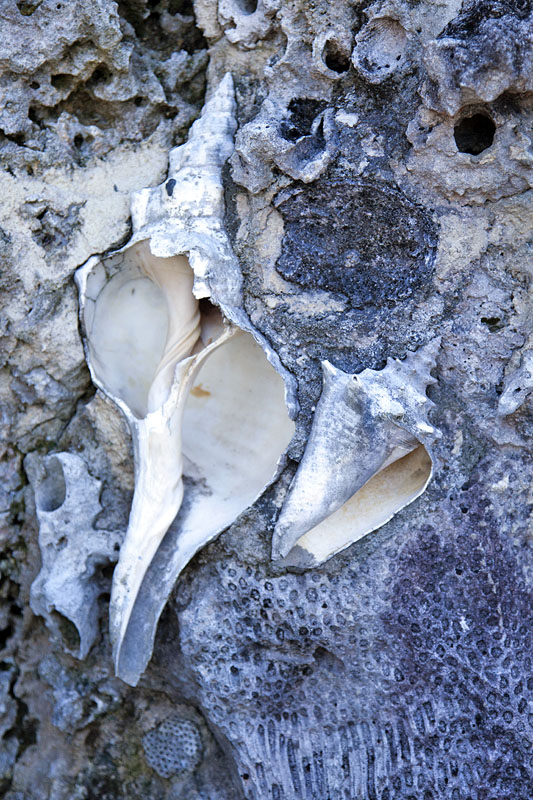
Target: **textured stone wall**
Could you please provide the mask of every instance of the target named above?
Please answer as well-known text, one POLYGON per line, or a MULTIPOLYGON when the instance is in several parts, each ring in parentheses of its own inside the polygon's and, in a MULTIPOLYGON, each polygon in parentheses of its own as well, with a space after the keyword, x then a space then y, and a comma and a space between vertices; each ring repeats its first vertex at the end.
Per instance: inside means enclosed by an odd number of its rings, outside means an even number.
POLYGON ((10 800, 171 800, 529 800, 533 795, 533 675, 531 642, 533 358, 531 279, 533 264, 533 12, 528 0, 377 0, 195 0, 123 0, 1 0, 0 5, 0 355, 1 466, 0 470, 0 795, 10 800), (238 118, 235 149, 225 170, 226 226, 243 273, 245 310, 297 381, 300 410, 287 466, 274 486, 184 570, 161 622, 153 661, 137 689, 114 678, 106 623, 114 552, 127 525, 134 478, 128 432, 117 410, 93 388, 83 356, 73 273, 89 256, 118 247, 130 237, 130 192, 162 182, 169 148, 183 142, 209 91, 229 70, 235 79, 238 118), (350 373, 382 369, 389 357, 401 358, 440 335, 430 422, 443 433, 433 448, 434 476, 425 493, 386 524, 317 568, 291 572, 271 560, 272 529, 305 446, 321 390, 321 360, 350 373), (79 492, 61 523, 87 556, 99 635, 83 660, 77 630, 62 616, 47 625, 30 608, 30 588, 41 567, 37 517, 43 457, 63 451, 79 457, 79 492), (94 499, 82 487, 100 482, 94 499))

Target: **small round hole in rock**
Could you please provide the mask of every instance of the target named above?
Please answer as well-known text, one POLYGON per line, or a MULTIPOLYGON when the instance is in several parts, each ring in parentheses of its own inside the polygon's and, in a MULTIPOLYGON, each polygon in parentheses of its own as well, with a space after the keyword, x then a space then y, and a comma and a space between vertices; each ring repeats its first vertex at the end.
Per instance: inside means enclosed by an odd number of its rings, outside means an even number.
POLYGON ((25 16, 29 16, 33 14, 37 8, 42 4, 42 0, 20 0, 16 4, 18 9, 21 14, 25 16))
POLYGON ((52 75, 50 80, 53 87, 59 91, 67 91, 70 89, 72 82, 72 76, 68 74, 59 73, 61 74, 52 75))
POLYGON ((327 68, 339 74, 341 74, 349 70, 350 62, 350 58, 348 54, 344 52, 334 40, 328 40, 325 45, 323 53, 323 60, 327 68))
POLYGON ((254 13, 257 9, 258 4, 257 0, 239 0, 238 5, 242 13, 246 14, 250 14, 254 13))
POLYGON ((51 615, 57 625, 61 635, 68 648, 72 651, 78 651, 80 647, 80 638, 78 630, 72 621, 57 611, 53 610, 51 615))
POLYGON ((502 329, 506 324, 498 317, 481 317, 481 322, 488 327, 490 332, 496 332, 502 329))
POLYGON ((454 126, 454 136, 457 148, 461 152, 477 155, 490 147, 493 143, 496 127, 492 119, 484 114, 477 113, 469 117, 465 117, 454 126))
POLYGON ((290 102, 288 106, 289 117, 281 122, 280 129, 280 133, 286 140, 295 142, 302 137, 311 135, 315 119, 324 109, 326 104, 319 100, 308 98, 293 98, 290 102))
POLYGON ((61 507, 65 501, 66 495, 66 483, 61 463, 58 458, 53 458, 45 465, 44 470, 43 478, 35 493, 36 504, 38 509, 42 511, 49 512, 54 511, 61 507))

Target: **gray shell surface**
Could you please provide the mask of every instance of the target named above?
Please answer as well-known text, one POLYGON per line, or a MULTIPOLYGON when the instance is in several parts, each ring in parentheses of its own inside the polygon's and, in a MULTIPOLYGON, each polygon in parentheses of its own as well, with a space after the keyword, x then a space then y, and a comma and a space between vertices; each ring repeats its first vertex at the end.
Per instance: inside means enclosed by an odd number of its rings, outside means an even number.
POLYGON ((274 532, 272 551, 274 559, 281 559, 286 566, 312 566, 325 561, 333 555, 382 525, 424 491, 432 475, 432 461, 427 449, 440 434, 428 421, 428 413, 433 404, 426 394, 426 386, 437 381, 430 375, 440 343, 439 337, 413 353, 409 353, 404 361, 390 358, 381 372, 368 369, 356 375, 346 373, 327 362, 323 362, 323 388, 304 455, 288 492, 274 532))

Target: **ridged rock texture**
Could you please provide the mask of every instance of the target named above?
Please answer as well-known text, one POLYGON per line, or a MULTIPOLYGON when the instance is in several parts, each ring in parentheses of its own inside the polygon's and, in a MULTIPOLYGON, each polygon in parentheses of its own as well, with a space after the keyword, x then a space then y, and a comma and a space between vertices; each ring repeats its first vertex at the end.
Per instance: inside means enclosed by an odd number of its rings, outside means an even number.
MULTIPOLYGON (((533 8, 528 0, 95 0, 5 0, 0 3, 0 355, 0 796, 13 800, 529 800, 533 795, 532 507, 533 375, 533 8), (109 607, 113 570, 126 534, 135 482, 129 432, 116 406, 93 384, 84 355, 74 272, 93 257, 108 260, 130 242, 142 209, 131 197, 171 196, 169 153, 187 142, 193 124, 228 73, 235 87, 235 130, 227 152, 216 155, 221 184, 219 236, 238 275, 237 324, 251 331, 285 381, 288 413, 296 428, 274 483, 184 567, 159 622, 152 659, 134 689, 115 676, 109 633, 109 607), (299 497, 320 499, 320 515, 331 522, 361 485, 342 465, 362 475, 370 453, 375 481, 409 457, 414 446, 432 457, 428 486, 365 535, 354 536, 346 519, 314 559, 284 559, 300 518, 292 500, 319 449, 327 455, 319 493, 303 485, 299 497), (427 352, 423 383, 409 373, 416 359, 427 352), (333 421, 344 403, 343 426, 326 426, 330 403, 333 421), (291 526, 281 548, 274 533, 288 518, 291 526), (326 369, 338 379, 323 395, 326 369)), ((222 267, 215 247, 202 277, 222 267)), ((272 414, 265 397, 256 404, 258 418, 272 414)), ((201 198, 203 183, 189 175, 201 198)))

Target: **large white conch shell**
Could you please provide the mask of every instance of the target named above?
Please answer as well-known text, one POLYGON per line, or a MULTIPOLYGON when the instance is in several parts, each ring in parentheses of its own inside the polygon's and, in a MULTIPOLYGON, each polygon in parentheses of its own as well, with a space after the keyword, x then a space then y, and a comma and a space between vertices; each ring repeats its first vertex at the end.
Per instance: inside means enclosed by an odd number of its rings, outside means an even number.
POLYGON ((128 528, 114 574, 110 610, 110 626, 117 675, 134 686, 150 660, 158 618, 181 570, 199 549, 229 525, 276 477, 277 465, 294 432, 284 399, 283 373, 289 408, 295 413, 294 386, 265 341, 253 329, 241 306, 241 274, 223 225, 222 167, 232 151, 235 126, 233 84, 229 74, 221 83, 192 129, 188 143, 170 152, 169 178, 161 186, 135 194, 132 203, 133 237, 125 247, 108 257, 94 257, 76 273, 87 356, 93 380, 121 409, 132 431, 135 465, 135 489, 128 528))
POLYGON ((432 460, 424 444, 429 446, 440 434, 426 419, 432 404, 426 394, 426 387, 435 381, 430 374, 441 341, 437 339, 413 353, 409 353, 404 361, 390 359, 382 371, 365 370, 355 375, 346 373, 323 361, 323 390, 315 412, 311 433, 301 462, 289 490, 274 532, 272 558, 283 559, 286 566, 309 567, 321 563, 385 523, 424 491, 432 475, 432 460))

